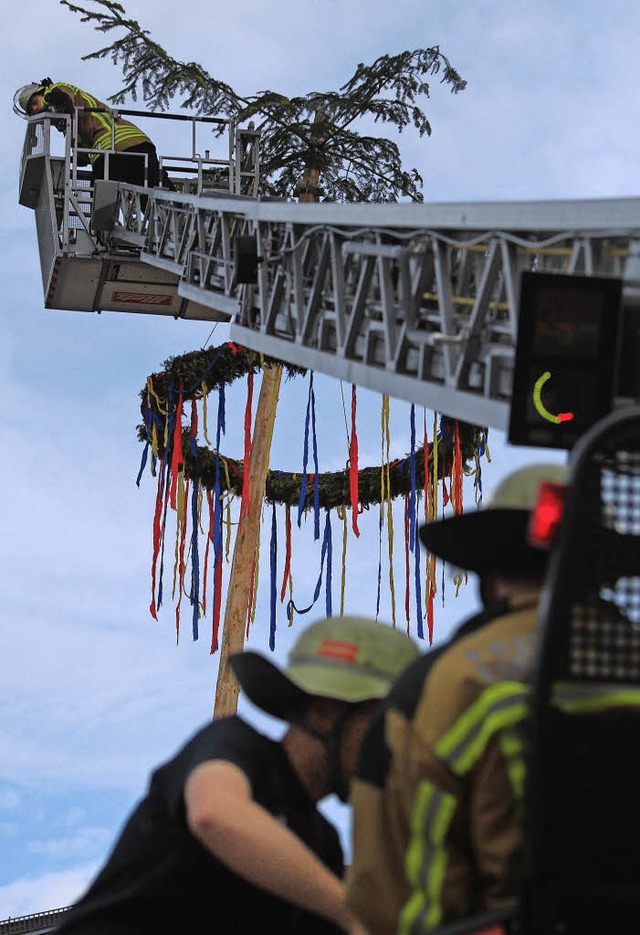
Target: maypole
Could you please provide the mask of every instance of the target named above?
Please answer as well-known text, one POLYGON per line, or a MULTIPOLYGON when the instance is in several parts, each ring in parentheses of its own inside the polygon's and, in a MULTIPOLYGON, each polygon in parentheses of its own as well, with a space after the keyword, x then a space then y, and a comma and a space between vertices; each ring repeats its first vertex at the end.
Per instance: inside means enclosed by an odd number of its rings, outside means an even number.
POLYGON ((226 602, 215 696, 214 719, 232 714, 237 710, 239 686, 229 664, 229 656, 242 650, 247 616, 247 600, 254 571, 254 563, 260 533, 262 507, 277 405, 282 374, 282 365, 263 368, 262 381, 254 424, 249 466, 248 495, 242 506, 234 549, 226 602))
MULTIPOLYGON (((239 686, 229 664, 229 656, 243 649, 247 608, 247 596, 250 592, 256 552, 259 540, 263 499, 278 398, 282 374, 282 365, 264 368, 254 427, 249 466, 249 488, 248 501, 241 510, 228 587, 215 696, 214 719, 235 713, 237 709, 239 686)), ((298 197, 299 203, 317 202, 319 171, 312 158, 305 170, 298 197)), ((312 133, 312 151, 324 139, 315 128, 312 133)), ((320 111, 315 114, 314 125, 316 129, 323 122, 324 114, 320 111)))

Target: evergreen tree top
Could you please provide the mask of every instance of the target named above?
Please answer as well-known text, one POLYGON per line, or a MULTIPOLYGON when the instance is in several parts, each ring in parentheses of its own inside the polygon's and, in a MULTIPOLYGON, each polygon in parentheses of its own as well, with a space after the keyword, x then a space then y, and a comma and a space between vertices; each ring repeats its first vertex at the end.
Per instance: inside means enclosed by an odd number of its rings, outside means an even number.
POLYGON ((358 64, 351 78, 336 90, 290 97, 272 90, 263 90, 245 97, 197 63, 179 61, 159 45, 137 21, 128 17, 123 6, 112 0, 88 0, 90 7, 63 0, 60 2, 104 34, 121 33, 111 43, 87 55, 83 59, 110 59, 122 69, 123 85, 109 100, 121 106, 129 95, 136 101, 140 95, 151 110, 163 111, 180 99, 181 106, 203 116, 223 116, 241 123, 252 118, 261 134, 261 194, 290 197, 300 191, 302 179, 311 172, 320 179, 319 195, 323 200, 337 202, 390 202, 405 198, 422 202, 422 177, 416 168, 404 170, 398 145, 387 137, 364 132, 362 127, 380 123, 393 127, 399 133, 412 126, 420 136, 431 134, 431 125, 421 103, 430 97, 429 78, 436 77, 455 94, 467 85, 438 46, 379 56, 371 65, 358 64))

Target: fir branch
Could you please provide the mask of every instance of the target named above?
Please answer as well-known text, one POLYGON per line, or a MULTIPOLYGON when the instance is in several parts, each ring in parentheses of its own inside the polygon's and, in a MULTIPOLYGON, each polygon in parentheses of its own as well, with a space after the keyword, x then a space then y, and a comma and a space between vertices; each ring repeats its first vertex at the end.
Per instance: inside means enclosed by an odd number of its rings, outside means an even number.
POLYGON ((393 127, 400 133, 410 126, 421 136, 431 134, 431 125, 421 103, 430 97, 430 78, 436 76, 456 94, 467 85, 437 45, 379 57, 371 65, 359 64, 350 78, 336 91, 314 92, 291 98, 270 88, 245 97, 194 62, 180 62, 165 51, 135 19, 129 18, 121 4, 107 0, 86 0, 91 6, 60 0, 63 5, 107 36, 114 31, 124 33, 84 59, 109 59, 122 70, 124 84, 109 100, 121 105, 129 94, 135 101, 140 93, 151 110, 166 110, 174 99, 180 99, 182 106, 202 116, 222 116, 240 122, 254 118, 261 133, 261 194, 291 197, 299 181, 310 168, 320 170, 324 201, 396 201, 403 196, 421 202, 422 177, 417 169, 404 170, 398 146, 387 138, 360 134, 354 127, 368 120, 393 127))

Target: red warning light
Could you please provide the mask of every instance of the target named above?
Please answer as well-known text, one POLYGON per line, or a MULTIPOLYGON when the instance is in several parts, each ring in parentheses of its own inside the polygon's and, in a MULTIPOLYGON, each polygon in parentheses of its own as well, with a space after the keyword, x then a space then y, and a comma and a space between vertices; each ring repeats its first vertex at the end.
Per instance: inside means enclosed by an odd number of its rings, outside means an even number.
POLYGON ((555 544, 558 528, 563 514, 565 494, 565 485, 554 482, 545 482, 540 485, 536 502, 530 518, 528 530, 528 541, 533 547, 548 549, 555 544))

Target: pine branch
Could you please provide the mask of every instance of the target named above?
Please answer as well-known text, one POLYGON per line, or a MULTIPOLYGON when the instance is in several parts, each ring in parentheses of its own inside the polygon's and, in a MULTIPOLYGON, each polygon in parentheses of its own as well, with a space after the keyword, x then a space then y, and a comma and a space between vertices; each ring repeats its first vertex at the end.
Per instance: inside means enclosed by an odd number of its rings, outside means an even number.
POLYGON ((399 147, 387 138, 361 134, 355 127, 369 121, 394 127, 398 133, 412 126, 420 136, 432 134, 430 122, 420 103, 431 95, 428 79, 436 76, 456 94, 467 85, 437 46, 378 57, 371 65, 359 64, 351 78, 336 91, 314 92, 292 98, 270 89, 245 97, 194 62, 180 62, 167 53, 135 19, 128 18, 122 5, 112 0, 87 0, 91 7, 61 0, 62 4, 107 36, 114 30, 124 32, 110 44, 83 57, 87 60, 108 58, 123 71, 123 86, 108 100, 121 105, 129 95, 135 100, 140 93, 151 110, 166 110, 177 97, 183 106, 202 116, 224 116, 239 122, 254 118, 261 135, 261 194, 292 196, 297 184, 309 168, 320 171, 324 200, 349 201, 397 201, 401 196, 422 202, 422 179, 417 169, 403 170, 399 147))

